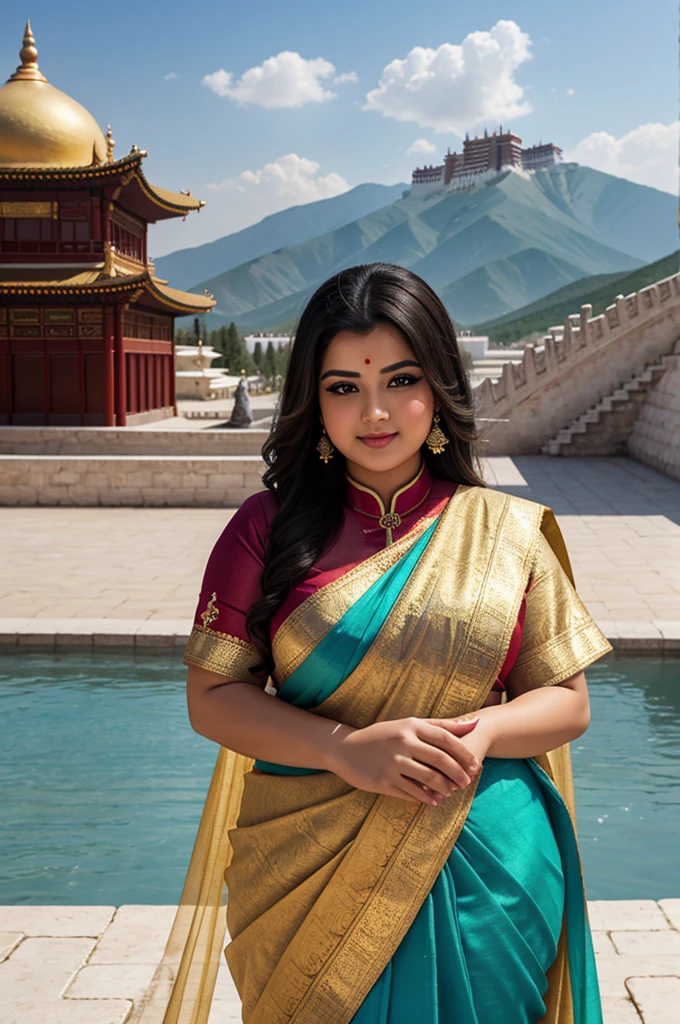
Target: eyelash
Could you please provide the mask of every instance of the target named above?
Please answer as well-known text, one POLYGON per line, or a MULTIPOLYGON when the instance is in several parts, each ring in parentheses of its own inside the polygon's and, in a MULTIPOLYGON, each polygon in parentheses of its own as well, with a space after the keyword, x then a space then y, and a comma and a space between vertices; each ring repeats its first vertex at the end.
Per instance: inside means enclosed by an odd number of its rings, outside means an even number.
MULTIPOLYGON (((410 374, 399 374, 390 380, 390 385, 396 380, 406 380, 407 384, 400 386, 404 387, 413 385, 423 379, 422 377, 415 377, 410 374)), ((345 395, 349 392, 340 391, 339 388, 350 387, 356 387, 349 382, 339 382, 325 389, 332 394, 345 395)))

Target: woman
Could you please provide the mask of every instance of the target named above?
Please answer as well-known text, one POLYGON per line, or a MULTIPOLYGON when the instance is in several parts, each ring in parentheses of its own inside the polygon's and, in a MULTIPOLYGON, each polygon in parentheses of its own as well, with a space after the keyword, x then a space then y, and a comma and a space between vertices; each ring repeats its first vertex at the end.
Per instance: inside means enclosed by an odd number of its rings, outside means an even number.
POLYGON ((266 489, 246 500, 227 525, 210 556, 186 653, 191 726, 221 747, 175 925, 157 981, 157 992, 171 995, 164 1021, 206 1021, 223 937, 222 875, 229 889, 227 962, 240 993, 245 1024, 406 1024, 416 1019, 427 1024, 601 1024, 601 1009, 576 836, 568 743, 586 730, 590 713, 584 668, 612 649, 574 591, 567 552, 550 508, 485 487, 478 466, 472 397, 449 316, 429 285, 404 268, 376 262, 343 271, 318 288, 300 318, 274 428, 264 447, 266 489))

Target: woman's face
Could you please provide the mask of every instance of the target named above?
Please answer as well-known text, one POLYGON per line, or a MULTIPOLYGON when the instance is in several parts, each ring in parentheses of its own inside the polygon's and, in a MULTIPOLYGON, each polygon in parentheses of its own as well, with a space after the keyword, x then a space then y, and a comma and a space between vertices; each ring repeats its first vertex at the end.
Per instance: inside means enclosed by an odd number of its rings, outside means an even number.
POLYGON ((409 461, 420 449, 431 428, 435 402, 434 394, 414 353, 401 332, 391 324, 380 324, 368 334, 361 335, 348 331, 341 331, 333 338, 324 355, 319 378, 320 411, 326 431, 333 444, 347 459, 347 468, 351 474, 354 464, 370 472, 388 472, 409 461), (384 439, 376 444, 375 437, 384 439))

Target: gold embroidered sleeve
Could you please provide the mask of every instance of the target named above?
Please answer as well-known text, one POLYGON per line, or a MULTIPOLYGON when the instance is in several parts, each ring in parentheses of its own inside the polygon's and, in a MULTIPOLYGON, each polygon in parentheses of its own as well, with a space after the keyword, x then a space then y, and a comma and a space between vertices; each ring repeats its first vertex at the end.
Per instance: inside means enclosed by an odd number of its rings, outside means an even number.
POLYGON ((520 649, 517 659, 506 679, 509 697, 533 688, 558 684, 570 678, 613 649, 611 645, 588 612, 546 538, 541 532, 532 571, 530 589, 526 596, 526 613, 520 649))
POLYGON ((183 663, 187 665, 194 665, 217 673, 235 681, 244 681, 265 687, 265 682, 248 671, 251 667, 262 661, 262 656, 253 645, 235 636, 213 630, 208 626, 194 625, 184 652, 183 663))

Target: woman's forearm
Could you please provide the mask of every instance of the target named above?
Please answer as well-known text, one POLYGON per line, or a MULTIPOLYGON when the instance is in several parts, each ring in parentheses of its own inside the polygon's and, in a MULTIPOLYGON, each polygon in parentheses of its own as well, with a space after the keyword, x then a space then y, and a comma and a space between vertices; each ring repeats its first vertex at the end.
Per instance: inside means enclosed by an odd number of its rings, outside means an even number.
POLYGON ((327 770, 327 754, 338 734, 349 729, 334 721, 295 707, 249 683, 234 682, 221 686, 217 686, 202 695, 201 700, 189 708, 192 727, 202 735, 225 747, 250 757, 284 765, 327 770))
POLYGON ((504 703, 481 708, 475 713, 480 719, 478 728, 487 732, 490 739, 487 756, 503 758, 525 758, 544 753, 577 738, 587 729, 589 722, 589 703, 586 695, 579 691, 558 684, 528 691, 504 703))

